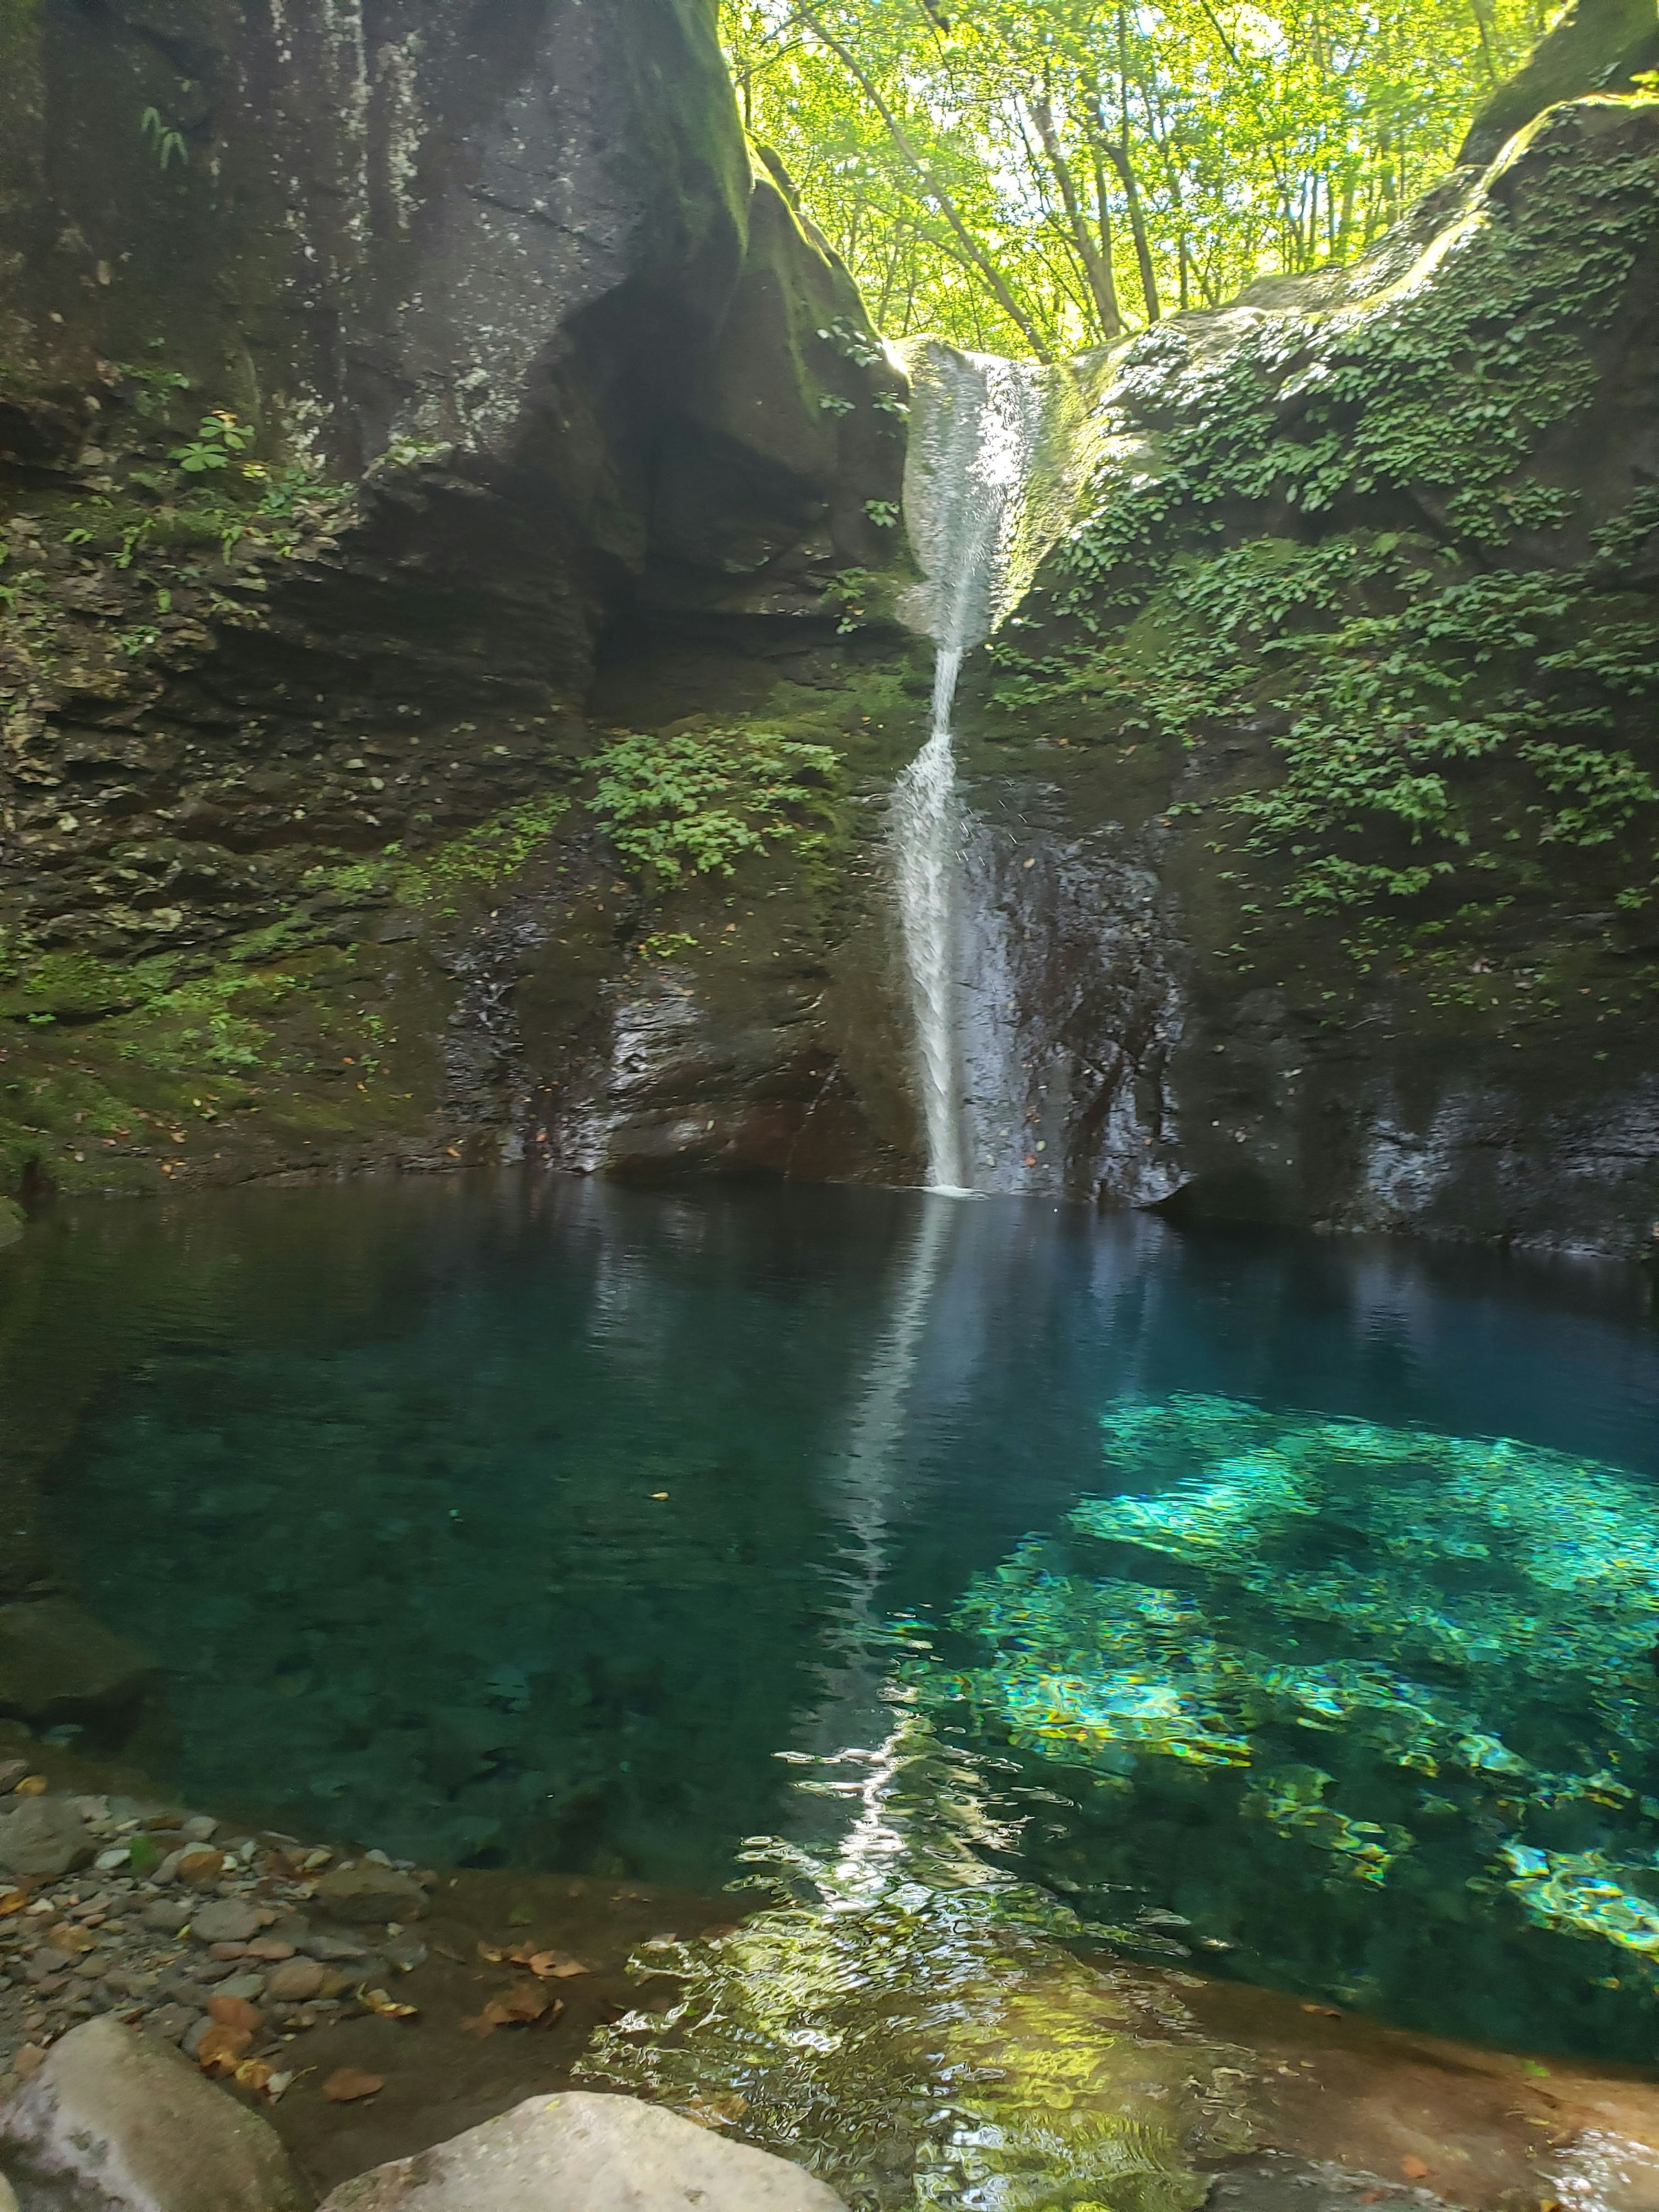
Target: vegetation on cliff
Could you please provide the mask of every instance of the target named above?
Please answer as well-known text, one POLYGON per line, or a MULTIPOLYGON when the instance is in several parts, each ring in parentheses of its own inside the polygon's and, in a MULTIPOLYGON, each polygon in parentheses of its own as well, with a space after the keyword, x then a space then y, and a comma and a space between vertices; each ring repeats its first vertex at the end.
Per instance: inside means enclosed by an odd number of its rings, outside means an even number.
MULTIPOLYGON (((1039 718, 1071 744, 1160 750, 1179 788, 1166 820, 1193 819, 1218 880, 1237 890, 1231 961, 1242 974, 1273 973, 1296 915, 1333 915, 1356 958, 1406 963, 1437 997, 1491 1008, 1514 995, 1479 955, 1496 933, 1547 934, 1547 914, 1593 886, 1615 952, 1648 942, 1659 902, 1659 758, 1653 754, 1650 701, 1659 687, 1659 618, 1650 589, 1659 502, 1607 478, 1602 456, 1618 404, 1603 385, 1610 332, 1627 318, 1659 224, 1653 181, 1659 104, 1638 97, 1556 110, 1483 182, 1450 187, 1357 271, 1255 296, 1217 322, 1151 331, 1126 351, 1108 399, 1106 459, 1037 595, 994 649, 989 726, 1012 737, 1039 718), (1204 748, 1242 728, 1269 743, 1258 765, 1200 766, 1204 748)), ((1646 964, 1625 958, 1617 1000, 1647 990, 1646 964)))

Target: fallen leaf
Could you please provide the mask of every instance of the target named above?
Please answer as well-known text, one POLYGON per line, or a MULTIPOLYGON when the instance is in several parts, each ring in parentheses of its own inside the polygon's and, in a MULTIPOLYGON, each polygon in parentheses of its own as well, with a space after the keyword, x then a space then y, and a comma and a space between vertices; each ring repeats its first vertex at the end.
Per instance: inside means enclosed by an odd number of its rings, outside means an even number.
POLYGON ((220 2027, 246 2031, 250 2035, 263 2026, 263 2016, 258 2008, 246 1999, 222 1996, 208 1998, 205 2008, 210 2018, 220 2027))
POLYGON ((349 2066, 343 2066, 331 2074, 322 2086, 322 2095, 326 2100, 339 2102, 356 2101, 375 2094, 385 2086, 384 2078, 368 2074, 349 2066))
POLYGON ((538 1977, 543 1978, 562 1978, 586 1974, 592 1970, 574 1958, 554 1950, 544 1950, 532 1954, 525 1962, 538 1977))
POLYGON ((1425 2179, 1430 2172, 1430 2167, 1421 2158, 1414 2154, 1407 2154, 1400 2160, 1401 2172, 1410 2180, 1418 2181, 1425 2179))
POLYGON ((24 1910, 29 1901, 27 1893, 21 1889, 9 1888, 0 1893, 0 1917, 24 1910))
POLYGON ((271 2073, 265 2086, 265 2093, 271 2103, 276 2102, 292 2085, 296 2076, 293 2071, 271 2073))
POLYGON ((520 1983, 490 1997, 477 2015, 461 2021, 462 2030, 482 2039, 492 2033, 497 2027, 520 2024, 530 2025, 545 2019, 550 2024, 564 2009, 561 2002, 550 1997, 532 1984, 520 1983))
POLYGON ((201 2070, 218 2077, 233 2074, 251 2049, 254 2035, 250 2028, 218 2023, 208 2028, 197 2045, 195 2056, 201 2070))
POLYGON ((57 1948, 71 1955, 82 1955, 91 1951, 95 1946, 95 1937, 84 1927, 70 1923, 60 1923, 48 1929, 46 1941, 57 1948))
POLYGON ((273 2077, 271 2067, 263 2060, 247 2059, 236 2067, 234 2078, 238 2086, 256 2093, 267 2093, 273 2077))
POLYGON ((684 2109, 684 2117, 699 2125, 712 2129, 730 2125, 741 2118, 749 2110, 749 2100, 739 2093, 729 2093, 722 2095, 698 2095, 684 2109))
POLYGON ((506 1954, 502 1949, 480 1939, 477 1946, 477 1954, 479 1959, 486 1963, 498 1965, 504 1961, 506 1954))
POLYGON ((419 2017, 419 2008, 411 2004, 393 2000, 386 1990, 360 1987, 356 1992, 357 2001, 369 2011, 381 2017, 395 2019, 414 2019, 419 2017))
POLYGON ((49 1786, 46 1777, 36 1775, 24 1777, 15 1786, 14 1795, 24 1797, 45 1795, 49 1786))
POLYGON ((1300 2008, 1305 2014, 1340 2020, 1343 2015, 1339 2008, 1311 2002, 1303 2002, 1300 2008))

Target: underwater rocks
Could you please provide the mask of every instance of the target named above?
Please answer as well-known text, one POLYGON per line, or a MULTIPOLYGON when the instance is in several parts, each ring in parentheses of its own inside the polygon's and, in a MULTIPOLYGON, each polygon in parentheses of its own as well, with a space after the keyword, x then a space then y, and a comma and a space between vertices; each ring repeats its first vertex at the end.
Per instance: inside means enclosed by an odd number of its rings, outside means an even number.
POLYGON ((301 2212, 305 2201, 282 2145, 268 2122, 223 2094, 167 2044, 105 2018, 79 2026, 55 2046, 26 2085, 0 2112, 0 2145, 17 2181, 52 2192, 49 2202, 70 2204, 74 2212, 301 2212))
POLYGON ((722 2212, 842 2212, 842 2201, 824 2185, 787 2160, 731 2142, 674 2114, 629 2098, 577 2093, 526 2100, 514 2110, 418 2157, 382 2166, 333 2191, 320 2212, 679 2212, 686 2203, 710 2203, 722 2212))

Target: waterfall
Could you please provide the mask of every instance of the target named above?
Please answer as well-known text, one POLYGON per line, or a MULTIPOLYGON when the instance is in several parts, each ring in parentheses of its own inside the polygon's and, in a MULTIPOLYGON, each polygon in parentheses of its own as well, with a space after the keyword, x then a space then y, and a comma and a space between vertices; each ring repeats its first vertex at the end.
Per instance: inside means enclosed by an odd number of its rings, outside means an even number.
POLYGON ((905 523, 925 580, 905 601, 906 619, 936 641, 935 678, 928 738, 895 787, 891 823, 904 959, 913 1018, 916 1072, 927 1135, 929 1188, 958 1196, 972 1193, 974 1140, 965 1110, 962 998, 963 844, 970 823, 959 788, 951 715, 964 655, 992 634, 1021 596, 1068 514, 1091 448, 1086 429, 1092 374, 1085 363, 1054 368, 962 353, 932 339, 907 349, 913 422, 905 483, 905 523))

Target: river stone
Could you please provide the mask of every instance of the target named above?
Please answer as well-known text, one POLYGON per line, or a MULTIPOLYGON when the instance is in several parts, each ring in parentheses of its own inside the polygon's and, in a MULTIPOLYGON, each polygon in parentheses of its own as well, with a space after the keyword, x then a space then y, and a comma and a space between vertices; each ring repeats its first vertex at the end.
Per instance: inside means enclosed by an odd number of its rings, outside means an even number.
POLYGON ((265 1995, 273 2001, 302 2002, 318 1996, 323 1988, 325 1969, 315 1960, 297 1958, 276 1966, 265 1981, 265 1995))
POLYGON ((388 1866, 366 1862, 325 1875, 316 1884, 315 1902, 319 1909, 338 1921, 351 1923, 402 1923, 421 1918, 428 1908, 425 1893, 409 1875, 388 1866))
POLYGON ((532 2098, 503 2115, 410 2159, 389 2162, 343 2185, 326 2198, 319 2212, 688 2212, 688 2205, 712 2212, 845 2212, 841 2201, 826 2185, 787 2160, 727 2141, 663 2109, 623 2096, 573 2093, 532 2098))
POLYGON ((0 1605, 0 1714, 19 1717, 34 1725, 107 1723, 131 1711, 157 1671, 156 1662, 136 1645, 112 1633, 78 1607, 61 1597, 0 1605))
POLYGON ((260 1909, 239 1899, 232 1899, 204 1904, 191 1915, 188 1923, 191 1934, 203 1943, 244 1943, 256 1935, 264 1923, 260 1909))
POLYGON ((53 2192, 40 2201, 60 2202, 65 2183, 75 2188, 77 2212, 301 2212, 305 2203, 279 2139, 268 2123, 210 2084, 167 2044, 102 2017, 71 2031, 52 2047, 40 2069, 0 2112, 0 2143, 19 2182, 53 2192))
POLYGON ((95 1844, 82 1816, 65 1801, 46 1796, 15 1800, 15 1808, 0 1814, 0 1868, 15 1875, 60 1876, 93 1856, 95 1844))

